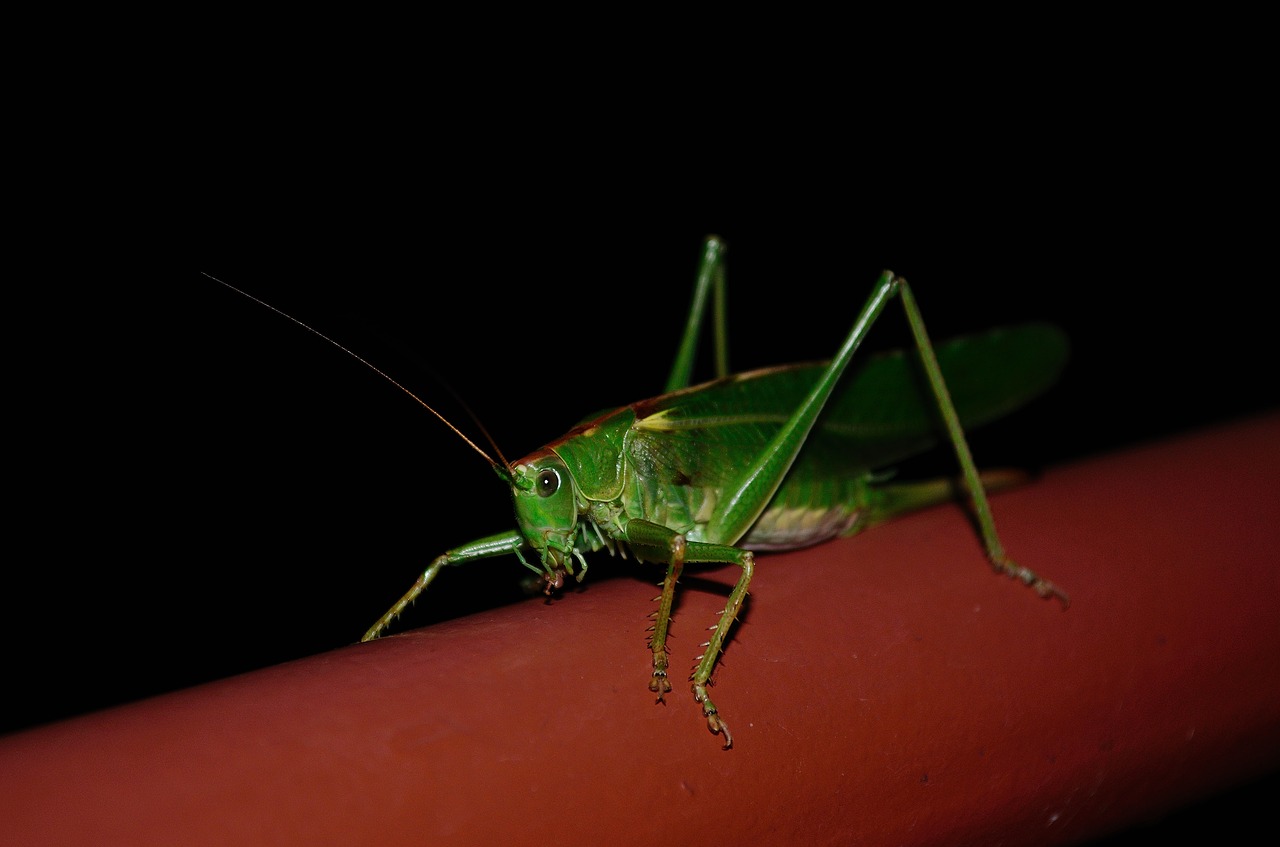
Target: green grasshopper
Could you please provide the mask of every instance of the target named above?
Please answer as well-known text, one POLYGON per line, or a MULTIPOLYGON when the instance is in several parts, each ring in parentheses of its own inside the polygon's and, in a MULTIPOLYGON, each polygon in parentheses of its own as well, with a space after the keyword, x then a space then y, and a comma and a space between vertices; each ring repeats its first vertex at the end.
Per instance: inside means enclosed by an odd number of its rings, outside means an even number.
POLYGON ((706 691, 727 636, 748 594, 756 551, 793 549, 856 532, 899 514, 949 498, 952 486, 947 481, 888 485, 876 471, 933 445, 936 425, 905 353, 877 356, 842 384, 841 377, 870 328, 893 296, 901 298, 931 399, 957 455, 988 556, 996 571, 1025 582, 1041 596, 1069 602, 1064 591, 1006 556, 962 430, 1012 410, 1049 387, 1065 363, 1067 344, 1061 332, 1043 324, 1000 330, 933 348, 907 281, 884 271, 836 356, 827 364, 782 366, 728 376, 724 320, 725 270, 723 242, 712 236, 705 243, 688 322, 664 394, 607 412, 579 424, 559 439, 514 462, 495 461, 468 440, 511 488, 518 528, 459 546, 436 558, 409 589, 361 638, 373 640, 447 567, 511 553, 544 581, 548 595, 587 572, 584 553, 603 549, 667 566, 651 632, 652 676, 648 686, 660 702, 671 689, 667 642, 677 581, 685 563, 734 563, 742 570, 689 681, 711 732, 723 735, 725 750, 732 746, 732 734, 706 691), (710 290, 715 292, 717 380, 690 387, 689 383, 710 290), (962 388, 953 404, 943 374, 962 388))
POLYGON ((932 346, 909 285, 889 271, 882 274, 835 357, 828 363, 782 366, 728 375, 725 323, 725 247, 714 235, 705 240, 690 314, 664 393, 585 420, 560 438, 513 463, 492 458, 439 413, 380 370, 321 334, 412 396, 479 453, 511 488, 518 528, 457 546, 434 559, 408 590, 360 639, 376 639, 446 568, 509 553, 535 573, 549 596, 571 577, 581 582, 588 568, 583 554, 601 550, 667 566, 649 641, 653 664, 649 687, 660 703, 671 690, 667 642, 677 582, 686 563, 733 563, 742 571, 689 679, 709 730, 732 747, 731 731, 706 691, 729 632, 749 592, 757 551, 792 549, 855 533, 901 514, 951 498, 950 480, 892 483, 882 469, 934 445, 940 424, 955 452, 992 568, 1031 587, 1041 597, 1070 602, 1062 589, 1006 556, 962 429, 1004 415, 1050 387, 1065 363, 1068 342, 1057 328, 1035 324, 1003 329, 932 346), (902 351, 874 356, 841 380, 869 329, 895 295, 901 301, 914 338, 915 357, 902 351), (708 299, 714 294, 716 380, 689 385, 708 299))

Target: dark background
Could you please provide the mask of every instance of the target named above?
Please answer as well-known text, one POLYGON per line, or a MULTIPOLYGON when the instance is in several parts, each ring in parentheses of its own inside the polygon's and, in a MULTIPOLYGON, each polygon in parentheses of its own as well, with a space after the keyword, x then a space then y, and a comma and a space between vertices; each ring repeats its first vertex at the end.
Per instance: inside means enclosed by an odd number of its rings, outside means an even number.
MULTIPOLYGON (((11 479, 23 496, 9 519, 15 538, 3 613, 7 684, 0 731, 15 730, 351 644, 445 548, 511 526, 509 499, 485 462, 391 384, 299 327, 201 275, 207 272, 267 301, 355 351, 478 436, 445 384, 462 397, 512 460, 561 433, 585 412, 659 393, 686 315, 702 235, 715 231, 729 243, 730 339, 735 370, 831 355, 883 267, 909 278, 934 339, 1020 320, 1053 320, 1073 338, 1073 358, 1059 387, 1023 412, 972 435, 977 463, 1041 468, 1129 448, 1280 407, 1272 329, 1272 224, 1239 203, 1258 192, 1248 166, 1224 158, 1190 173, 1147 159, 1145 138, 1041 150, 1018 138, 997 152, 887 165, 874 161, 760 177, 746 159, 685 161, 679 179, 625 159, 566 168, 495 149, 482 167, 443 156, 404 172, 371 156, 334 177, 327 154, 233 138, 201 149, 198 179, 160 191, 147 218, 118 228, 126 259, 104 260, 75 287, 51 283, 39 319, 54 329, 23 356, 16 442, 32 465, 11 479)), ((499 559, 444 575, 397 627, 413 627, 521 599, 518 563, 499 559)), ((867 349, 900 346, 908 340, 898 306, 890 306, 867 349)), ((604 557, 590 579, 636 573, 604 557)))

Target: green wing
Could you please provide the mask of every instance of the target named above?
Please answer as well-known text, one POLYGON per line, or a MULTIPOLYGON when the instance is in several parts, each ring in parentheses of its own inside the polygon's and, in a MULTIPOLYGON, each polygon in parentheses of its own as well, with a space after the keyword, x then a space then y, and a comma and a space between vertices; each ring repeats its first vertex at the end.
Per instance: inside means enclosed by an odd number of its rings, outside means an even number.
MULTIPOLYGON (((813 385, 823 366, 812 364, 779 367, 740 374, 638 403, 629 446, 630 455, 639 468, 659 482, 714 486, 731 478, 773 435, 813 385)), ((933 398, 913 352, 897 351, 870 357, 860 365, 855 362, 832 397, 801 452, 792 472, 815 478, 862 475, 918 453, 936 444, 942 431, 933 398)), ((1058 377, 1067 359, 1068 341, 1059 329, 1045 324, 1027 324, 954 339, 934 347, 962 425, 967 428, 1004 416, 1048 389, 1058 377)))

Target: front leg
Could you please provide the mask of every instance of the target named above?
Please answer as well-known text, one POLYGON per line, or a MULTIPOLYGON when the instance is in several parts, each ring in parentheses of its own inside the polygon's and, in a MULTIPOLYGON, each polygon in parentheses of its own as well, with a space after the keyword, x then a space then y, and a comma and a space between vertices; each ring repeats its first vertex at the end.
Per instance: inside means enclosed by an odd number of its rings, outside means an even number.
MULTIPOLYGON (((365 633, 360 641, 369 641, 379 637, 402 612, 432 583, 443 567, 469 564, 483 558, 511 554, 522 557, 519 551, 524 544, 523 534, 518 531, 510 531, 477 540, 453 549, 436 558, 403 596, 372 626, 365 633)), ((542 575, 542 571, 525 563, 527 567, 542 575)))

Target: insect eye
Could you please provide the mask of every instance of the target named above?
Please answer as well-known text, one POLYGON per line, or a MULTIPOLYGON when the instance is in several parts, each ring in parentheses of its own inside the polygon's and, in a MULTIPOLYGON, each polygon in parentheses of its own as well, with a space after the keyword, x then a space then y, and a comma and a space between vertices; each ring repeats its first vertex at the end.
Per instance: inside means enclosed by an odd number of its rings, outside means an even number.
POLYGON ((536 481, 536 489, 540 497, 549 497, 553 495, 557 492, 560 485, 560 478, 557 472, 553 469, 545 469, 539 472, 536 481))

